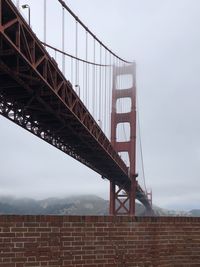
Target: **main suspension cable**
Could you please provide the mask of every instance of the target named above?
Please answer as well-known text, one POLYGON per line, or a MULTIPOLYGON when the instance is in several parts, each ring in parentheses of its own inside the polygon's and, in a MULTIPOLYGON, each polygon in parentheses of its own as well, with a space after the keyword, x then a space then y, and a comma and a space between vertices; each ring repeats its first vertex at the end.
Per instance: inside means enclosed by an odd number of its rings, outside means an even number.
POLYGON ((96 63, 89 61, 87 61, 81 58, 74 56, 71 54, 64 52, 61 50, 53 46, 43 42, 41 42, 43 45, 47 47, 60 53, 72 58, 73 59, 78 60, 78 61, 86 63, 92 65, 102 67, 111 67, 111 65, 107 65, 96 63))
POLYGON ((133 63, 128 61, 127 61, 123 59, 113 52, 103 43, 98 39, 95 35, 76 15, 66 4, 63 0, 58 0, 59 3, 71 14, 74 18, 88 33, 103 47, 114 56, 118 59, 128 64, 133 63))

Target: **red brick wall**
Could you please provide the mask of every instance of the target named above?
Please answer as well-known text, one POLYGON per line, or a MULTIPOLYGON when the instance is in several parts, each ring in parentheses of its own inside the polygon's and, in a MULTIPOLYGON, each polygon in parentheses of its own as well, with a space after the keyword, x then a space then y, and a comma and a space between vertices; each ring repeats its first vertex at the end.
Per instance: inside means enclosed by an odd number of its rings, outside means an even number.
POLYGON ((70 267, 147 267, 155 266, 172 267, 196 266, 200 267, 200 218, 183 218, 179 217, 173 218, 149 217, 108 217, 100 216, 96 217, 88 216, 0 216, 0 267, 31 267, 38 266, 59 267, 63 266, 70 267))

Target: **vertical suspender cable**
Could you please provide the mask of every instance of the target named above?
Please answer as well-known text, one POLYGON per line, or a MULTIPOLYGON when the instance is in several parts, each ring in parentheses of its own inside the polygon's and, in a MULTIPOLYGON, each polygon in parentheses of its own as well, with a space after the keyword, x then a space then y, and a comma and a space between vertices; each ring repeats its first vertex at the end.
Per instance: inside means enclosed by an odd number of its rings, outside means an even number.
MULTIPOLYGON (((101 65, 99 68, 99 124, 101 128, 101 104, 102 100, 101 97, 102 99, 101 85, 101 81, 102 77, 101 72, 101 65)), ((100 66, 102 63, 102 48, 100 43, 100 66)))
POLYGON ((71 80, 72 86, 74 83, 73 70, 73 58, 71 58, 71 80))
POLYGON ((57 61, 57 51, 55 49, 55 61, 57 61))
POLYGON ((90 84, 91 86, 90 81, 90 64, 88 64, 87 76, 88 78, 87 77, 88 81, 88 84, 87 82, 88 86, 88 108, 90 111, 91 113, 90 100, 90 91, 91 93, 90 88, 90 84))
MULTIPOLYGON (((78 21, 76 20, 75 39, 75 53, 77 59, 78 56, 78 21)), ((76 71, 75 76, 75 86, 77 89, 78 85, 78 61, 76 58, 76 68, 75 73, 76 71)))
POLYGON ((44 42, 45 44, 47 40, 46 39, 46 31, 47 17, 47 10, 46 6, 47 8, 46 1, 47 0, 44 0, 44 42))
MULTIPOLYGON (((93 86, 92 91, 92 113, 95 118, 95 109, 94 111, 95 107, 95 78, 96 70, 95 72, 96 67, 97 66, 93 65, 93 83, 91 84, 93 84, 92 88, 93 86)), ((94 38, 93 53, 93 61, 95 64, 95 40, 94 38)))
POLYGON ((82 97, 84 104, 86 100, 85 99, 85 94, 86 96, 85 89, 86 91, 85 84, 85 77, 86 79, 85 74, 86 63, 84 61, 82 65, 83 66, 82 73, 83 74, 82 77, 82 88, 83 86, 82 91, 82 97))
MULTIPOLYGON (((104 112, 105 112, 105 116, 103 117, 105 117, 104 121, 105 119, 104 126, 104 131, 107 136, 106 132, 107 128, 107 115, 108 117, 107 110, 107 78, 106 73, 107 69, 106 66, 103 68, 105 68, 105 77, 104 75, 105 82, 105 86, 104 84, 105 88, 104 103, 105 107, 104 112)), ((105 65, 108 65, 107 64, 107 51, 105 48, 105 65)))
MULTIPOLYGON (((116 58, 116 62, 117 76, 117 89, 120 89, 120 73, 119 62, 118 58, 116 58)), ((122 129, 123 125, 120 123, 118 124, 117 139, 120 140, 122 139, 122 129)), ((121 109, 121 92, 120 90, 120 95, 118 101, 118 106, 116 107, 120 113, 122 112, 121 109)), ((117 110, 116 111, 117 113, 117 110)))
MULTIPOLYGON (((62 51, 65 52, 65 10, 63 6, 62 11, 62 51)), ((62 71, 65 76, 65 56, 66 55, 62 54, 62 71)))
POLYGON ((112 108, 111 110, 112 100, 112 67, 111 58, 111 54, 110 52, 110 56, 109 60, 110 62, 109 66, 110 64, 109 71, 109 131, 110 129, 109 133, 110 141, 111 139, 111 116, 112 108))
MULTIPOLYGON (((121 79, 121 89, 124 89, 124 84, 125 76, 123 74, 123 70, 124 66, 122 61, 121 63, 121 74, 122 72, 121 79)), ((124 102, 122 97, 122 113, 124 113, 124 102)))
MULTIPOLYGON (((85 79, 86 94, 86 106, 88 109, 88 66, 86 62, 86 71, 85 76, 86 74, 85 79)), ((85 56, 87 62, 88 59, 88 33, 86 30, 86 45, 85 49, 86 47, 85 56)))
POLYGON ((99 87, 98 89, 99 85, 99 81, 98 83, 99 79, 99 66, 95 66, 95 78, 96 76, 95 83, 95 107, 96 121, 98 121, 99 117, 98 111, 99 109, 99 105, 98 107, 99 101, 98 102, 99 95, 99 87))

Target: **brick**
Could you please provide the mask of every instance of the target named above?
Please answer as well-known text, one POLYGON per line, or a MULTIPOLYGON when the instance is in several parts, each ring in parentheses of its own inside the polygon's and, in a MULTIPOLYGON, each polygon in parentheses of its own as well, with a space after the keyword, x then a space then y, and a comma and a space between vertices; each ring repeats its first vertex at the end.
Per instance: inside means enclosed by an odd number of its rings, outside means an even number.
POLYGON ((121 216, 117 217, 111 216, 8 216, 2 215, 0 218, 0 267, 32 267, 36 266, 61 267, 117 267, 121 266, 132 267, 137 266, 146 267, 157 266, 162 267, 181 266, 185 267, 196 266, 200 266, 200 248, 199 244, 200 236, 200 218, 164 217, 137 217, 121 216))

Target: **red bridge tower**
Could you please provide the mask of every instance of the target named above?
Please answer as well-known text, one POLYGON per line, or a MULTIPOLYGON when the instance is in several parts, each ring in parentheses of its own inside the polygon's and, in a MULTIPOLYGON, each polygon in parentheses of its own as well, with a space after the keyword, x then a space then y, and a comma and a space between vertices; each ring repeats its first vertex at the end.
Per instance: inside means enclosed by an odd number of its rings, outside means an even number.
POLYGON ((118 152, 124 152, 128 153, 129 160, 130 164, 129 169, 129 174, 131 182, 130 191, 125 191, 126 185, 117 185, 115 180, 111 180, 110 185, 110 214, 113 215, 121 214, 128 215, 135 215, 135 207, 136 191, 137 183, 136 178, 137 176, 135 171, 136 167, 136 67, 135 63, 129 65, 121 67, 115 66, 113 68, 113 78, 112 101, 111 126, 111 142, 114 148, 118 152), (117 125, 120 123, 130 123, 130 139, 127 141, 117 141, 117 125), (116 108, 117 104, 116 102, 122 98, 130 98, 131 102, 131 107, 130 112, 124 113, 118 113, 116 108), (119 80, 121 79, 123 84, 123 79, 128 76, 131 78, 131 84, 129 88, 123 88, 119 87, 119 80))

